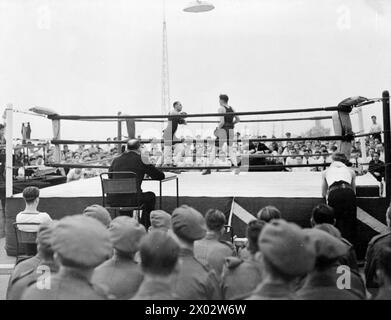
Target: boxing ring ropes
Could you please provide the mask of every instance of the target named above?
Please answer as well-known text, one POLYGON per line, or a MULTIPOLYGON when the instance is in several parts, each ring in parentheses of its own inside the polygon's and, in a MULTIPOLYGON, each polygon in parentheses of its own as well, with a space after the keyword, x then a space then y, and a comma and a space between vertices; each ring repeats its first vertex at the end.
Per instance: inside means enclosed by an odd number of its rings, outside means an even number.
MULTIPOLYGON (((177 115, 123 115, 119 112, 117 116, 103 115, 84 116, 76 115, 62 115, 48 112, 41 114, 34 112, 16 111, 10 103, 6 109, 6 197, 12 197, 13 193, 12 155, 13 147, 13 112, 20 112, 47 118, 52 121, 53 139, 46 141, 55 146, 55 163, 46 164, 51 167, 68 168, 91 168, 106 169, 110 166, 91 164, 81 164, 61 163, 61 145, 102 144, 111 144, 124 145, 128 141, 120 140, 122 136, 121 130, 122 121, 126 121, 129 138, 135 138, 135 122, 156 122, 161 123, 167 120, 178 117, 177 115), (118 140, 67 140, 61 139, 61 122, 66 120, 77 121, 118 122, 118 140)), ((246 116, 299 113, 318 112, 323 111, 334 112, 332 116, 303 117, 284 119, 271 119, 241 120, 240 123, 249 122, 301 121, 308 120, 332 119, 336 135, 330 136, 284 138, 232 139, 235 143, 297 141, 340 141, 339 152, 344 142, 350 143, 356 138, 362 138, 373 135, 370 133, 363 133, 362 107, 377 102, 382 102, 384 143, 385 161, 385 182, 387 202, 391 199, 391 141, 390 118, 390 97, 388 91, 384 91, 381 98, 368 99, 361 97, 356 97, 362 99, 351 102, 348 113, 341 105, 346 99, 336 106, 308 108, 275 110, 242 112, 226 113, 229 115, 246 116), (357 108, 360 122, 360 134, 355 134, 351 131, 345 132, 346 128, 342 127, 341 121, 342 117, 348 117, 351 130, 350 113, 353 108, 357 108)), ((234 168, 244 169, 248 168, 247 164, 238 166, 195 166, 191 167, 165 166, 161 167, 162 171, 183 170, 229 170, 234 168)), ((330 164, 324 163, 320 164, 269 165, 255 165, 250 168, 257 169, 289 168, 300 167, 324 167, 330 164)), ((166 145, 172 145, 179 141, 171 141, 160 139, 140 139, 141 144, 158 143, 166 145)), ((222 113, 210 113, 206 114, 190 114, 182 115, 181 118, 222 117, 222 113)), ((216 139, 188 139, 183 142, 200 143, 214 143, 216 139)), ((258 154, 253 156, 263 158, 279 158, 290 157, 281 155, 258 154)), ((216 121, 190 121, 186 123, 219 123, 216 121)), ((310 157, 315 156, 310 154, 304 157, 310 157)), ((228 141, 224 139, 223 143, 228 141)))

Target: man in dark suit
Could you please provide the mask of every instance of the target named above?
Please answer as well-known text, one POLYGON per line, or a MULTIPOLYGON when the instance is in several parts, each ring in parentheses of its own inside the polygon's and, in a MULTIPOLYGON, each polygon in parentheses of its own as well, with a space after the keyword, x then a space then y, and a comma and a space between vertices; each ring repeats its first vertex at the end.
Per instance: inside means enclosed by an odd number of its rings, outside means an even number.
MULTIPOLYGON (((135 173, 137 177, 137 190, 142 193, 139 200, 140 204, 144 204, 144 208, 141 220, 140 222, 148 229, 150 225, 150 212, 155 209, 156 195, 152 192, 142 192, 141 185, 145 175, 147 175, 153 179, 160 180, 165 178, 165 174, 152 165, 148 163, 148 160, 141 156, 140 143, 137 139, 130 139, 127 144, 127 152, 114 159, 109 169, 109 172, 117 172, 130 171, 135 173)), ((108 201, 111 205, 122 206, 136 205, 136 196, 129 196, 125 194, 120 195, 111 195, 108 199, 108 201)), ((129 175, 125 174, 115 174, 111 177, 115 179, 129 178, 129 175)))

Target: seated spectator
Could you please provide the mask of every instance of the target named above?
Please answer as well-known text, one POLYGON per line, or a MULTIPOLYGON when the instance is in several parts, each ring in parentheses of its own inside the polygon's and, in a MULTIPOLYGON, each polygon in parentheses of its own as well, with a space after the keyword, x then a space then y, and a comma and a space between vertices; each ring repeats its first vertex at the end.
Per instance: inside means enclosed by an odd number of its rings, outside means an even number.
POLYGON ((391 300, 391 245, 382 248, 379 253, 377 275, 379 281, 380 287, 377 295, 375 299, 378 300, 391 300))
POLYGON ((223 299, 230 300, 239 298, 243 296, 248 296, 257 286, 261 282, 263 270, 262 259, 262 255, 260 252, 258 244, 258 238, 265 224, 264 221, 254 220, 248 223, 247 232, 248 245, 247 250, 249 254, 247 258, 228 257, 226 260, 226 265, 224 266, 222 278, 222 291, 223 299))
POLYGON ((313 270, 315 262, 315 248, 314 243, 300 227, 294 224, 280 219, 265 225, 259 237, 258 245, 263 255, 263 261, 264 267, 262 281, 248 299, 251 300, 293 300, 298 298, 292 288, 297 279, 302 277, 313 270))
POLYGON ((21 272, 21 268, 17 268, 23 263, 27 263, 27 260, 16 266, 11 277, 7 291, 7 300, 20 300, 25 289, 36 282, 39 277, 42 276, 42 272, 37 272, 37 268, 44 267, 43 272, 51 271, 49 273, 56 273, 59 267, 53 256, 53 251, 51 247, 51 241, 52 233, 57 221, 53 221, 48 223, 44 223, 39 226, 37 237, 37 253, 38 263, 36 264, 29 263, 30 268, 21 272))
POLYGON ((351 268, 357 271, 359 269, 356 255, 355 250, 352 244, 347 240, 343 238, 339 230, 335 227, 336 221, 333 208, 325 204, 320 204, 313 209, 311 219, 311 223, 312 227, 316 227, 324 231, 325 231, 339 239, 345 244, 348 250, 346 255, 342 256, 339 261, 343 264, 347 265, 351 268))
POLYGON ((380 160, 379 156, 380 156, 378 152, 375 152, 374 151, 372 160, 369 162, 369 166, 368 171, 369 172, 380 182, 381 182, 385 175, 385 167, 384 162, 380 160))
MULTIPOLYGON (((303 287, 296 293, 301 299, 310 300, 359 300, 363 298, 355 293, 355 291, 347 289, 342 289, 338 287, 338 279, 341 275, 341 273, 337 271, 340 266, 338 259, 347 253, 347 248, 341 241, 324 231, 317 229, 306 229, 305 231, 311 240, 315 242, 316 256, 315 268, 307 275, 303 287)), ((347 270, 347 276, 350 276, 350 270, 347 270)))
POLYGON ((276 219, 281 219, 282 216, 281 213, 276 207, 272 206, 265 206, 267 207, 263 207, 257 214, 257 219, 265 222, 268 223, 273 220, 276 219))
POLYGON ((366 255, 366 259, 364 270, 367 288, 370 293, 374 296, 376 296, 379 287, 381 283, 378 277, 377 272, 379 265, 379 259, 382 249, 388 247, 391 242, 391 206, 387 209, 386 216, 386 220, 388 231, 383 234, 378 235, 372 238, 368 245, 366 255))
POLYGON ((22 300, 104 300, 109 298, 105 290, 91 284, 91 279, 94 268, 99 265, 110 257, 112 253, 112 248, 109 231, 99 222, 93 218, 81 215, 68 216, 60 220, 53 230, 51 240, 52 248, 60 265, 59 273, 50 276, 50 287, 44 288, 33 285, 27 288, 22 296, 22 300))
POLYGON ((122 300, 131 298, 137 291, 143 279, 142 273, 134 258, 135 253, 139 250, 139 244, 142 238, 146 233, 144 226, 140 225, 135 219, 125 216, 119 216, 110 223, 109 231, 114 250, 114 254, 112 258, 106 261, 95 269, 92 279, 92 283, 106 288, 110 294, 117 298, 122 300))
MULTIPOLYGON (((47 213, 38 211, 37 208, 39 204, 39 196, 40 192, 37 187, 26 187, 23 191, 23 197, 25 201, 25 209, 16 215, 16 223, 38 223, 36 224, 46 223, 52 221, 51 217, 47 213)), ((38 225, 19 225, 18 229, 25 232, 38 232, 38 225)))
POLYGON ((150 220, 151 226, 150 226, 148 231, 152 231, 157 230, 166 231, 166 232, 171 229, 171 215, 166 212, 162 210, 153 210, 155 211, 151 211, 150 220))
POLYGON ((172 229, 180 248, 181 267, 179 272, 175 277, 173 281, 175 294, 182 299, 189 300, 219 300, 221 296, 218 280, 214 270, 202 263, 194 257, 194 242, 203 238, 206 233, 205 221, 203 216, 196 210, 183 204, 182 206, 174 210, 172 216, 172 229))
POLYGON ((175 291, 173 287, 173 279, 178 272, 179 267, 178 264, 180 248, 173 238, 167 233, 163 231, 154 230, 142 239, 140 246, 141 268, 144 275, 144 279, 133 300, 171 300, 183 298, 175 295, 175 291))
POLYGON ((236 256, 236 252, 232 243, 222 240, 225 230, 226 219, 224 213, 215 209, 210 209, 205 216, 207 231, 205 236, 202 240, 194 241, 194 257, 204 264, 207 264, 214 269, 218 277, 220 278, 225 260, 227 257, 236 256))
POLYGON ((83 212, 84 215, 91 217, 97 220, 103 224, 107 229, 112 221, 110 213, 103 207, 99 205, 95 204, 85 208, 83 212))

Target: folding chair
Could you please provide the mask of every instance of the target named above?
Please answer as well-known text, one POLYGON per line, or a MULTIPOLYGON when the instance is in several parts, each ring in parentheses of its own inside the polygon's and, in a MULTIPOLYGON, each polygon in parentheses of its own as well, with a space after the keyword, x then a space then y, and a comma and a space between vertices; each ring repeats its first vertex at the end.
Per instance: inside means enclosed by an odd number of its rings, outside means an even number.
POLYGON ((37 232, 38 231, 33 232, 23 231, 18 227, 23 226, 36 226, 36 229, 38 230, 40 223, 17 223, 13 223, 16 239, 16 261, 15 265, 22 261, 32 257, 37 254, 37 246, 36 244, 37 232))
POLYGON ((112 172, 108 173, 104 173, 100 174, 101 183, 102 187, 102 206, 109 210, 114 210, 114 216, 117 217, 117 211, 137 211, 136 219, 140 221, 140 211, 143 210, 144 206, 142 203, 140 205, 141 192, 137 190, 137 175, 133 172, 112 172), (129 197, 129 198, 135 195, 136 201, 136 205, 130 206, 115 206, 111 205, 108 201, 108 196, 113 195, 121 195, 121 194, 129 197), (119 173, 122 176, 128 176, 125 178, 112 178, 119 173))

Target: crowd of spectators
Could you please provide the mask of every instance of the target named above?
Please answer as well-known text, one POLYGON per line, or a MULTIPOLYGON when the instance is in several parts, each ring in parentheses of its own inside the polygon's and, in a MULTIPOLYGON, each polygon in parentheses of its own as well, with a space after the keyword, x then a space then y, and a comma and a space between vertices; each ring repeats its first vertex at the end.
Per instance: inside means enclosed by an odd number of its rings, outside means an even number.
MULTIPOLYGON (((288 167, 274 170, 297 171, 323 171, 331 160, 331 154, 337 150, 337 141, 321 141, 307 140, 280 142, 253 142, 252 139, 268 139, 266 135, 259 136, 243 135, 237 132, 234 139, 242 141, 234 141, 233 148, 238 163, 244 165, 286 165, 290 166, 301 165, 312 165, 308 166, 288 167)), ((228 155, 227 144, 217 149, 214 139, 210 136, 203 139, 200 135, 180 137, 182 141, 181 148, 175 148, 175 152, 180 152, 172 158, 172 166, 181 167, 222 166, 232 166, 232 161, 228 155)), ((372 116, 372 125, 370 129, 371 136, 353 141, 352 146, 350 163, 355 170, 357 175, 362 175, 369 172, 380 182, 384 176, 384 148, 380 131, 381 127, 376 121, 376 117, 372 116)), ((113 158, 125 150, 124 146, 114 143, 117 138, 107 138, 108 142, 114 141, 110 144, 74 145, 70 146, 66 145, 61 145, 61 163, 68 164, 81 164, 109 166, 113 158)), ((15 148, 14 161, 14 166, 21 169, 16 174, 20 176, 24 176, 24 168, 30 166, 42 168, 46 162, 47 166, 55 162, 55 146, 33 145, 31 147, 15 148)), ((163 158, 163 151, 164 145, 156 139, 151 139, 151 143, 143 145, 142 152, 149 162, 159 167, 166 165, 163 158)), ((92 168, 71 168, 64 167, 56 170, 56 174, 67 176, 67 182, 96 176, 107 170, 92 168)), ((292 134, 288 132, 285 138, 291 138, 292 134)))
MULTIPOLYGON (((148 230, 135 219, 128 216, 120 216, 112 219, 108 211, 99 205, 90 206, 78 215, 65 217, 57 221, 47 219, 46 215, 32 215, 37 223, 37 255, 17 263, 10 280, 6 298, 11 300, 26 299, 51 300, 74 299, 143 299, 147 300, 172 299, 206 300, 233 299, 267 300, 274 299, 327 299, 336 300, 391 299, 391 259, 390 232, 374 237, 369 244, 364 269, 364 278, 360 273, 353 245, 343 238, 335 225, 334 209, 322 203, 313 209, 310 221, 312 228, 302 228, 296 224, 283 219, 284 214, 272 205, 261 209, 247 227, 247 238, 245 246, 239 246, 234 241, 225 241, 227 219, 224 213, 216 209, 209 210, 203 215, 194 208, 184 205, 175 209, 171 214, 158 210, 151 213, 151 226, 148 230)), ((26 209, 19 220, 24 220, 29 211, 36 211, 39 192, 31 187, 25 190, 26 209)), ((391 211, 390 207, 385 215, 390 229, 391 211)))

